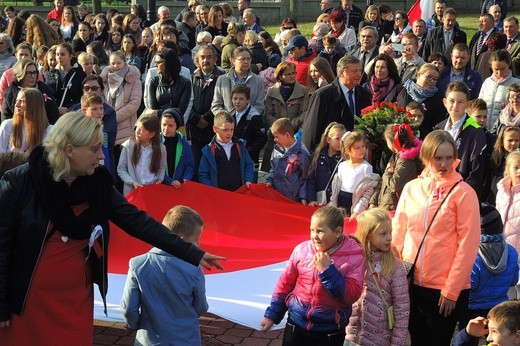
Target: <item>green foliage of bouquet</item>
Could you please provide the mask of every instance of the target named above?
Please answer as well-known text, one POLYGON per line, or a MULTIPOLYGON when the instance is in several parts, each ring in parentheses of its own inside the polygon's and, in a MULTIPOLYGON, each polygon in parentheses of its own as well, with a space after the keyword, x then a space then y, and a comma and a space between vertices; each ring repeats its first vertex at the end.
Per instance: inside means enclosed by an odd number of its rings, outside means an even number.
POLYGON ((355 130, 363 132, 369 141, 368 148, 371 149, 371 164, 376 168, 381 158, 383 152, 388 150, 384 135, 387 125, 392 124, 400 124, 405 123, 410 124, 413 129, 414 123, 414 116, 411 114, 403 107, 390 102, 383 101, 377 105, 372 105, 361 110, 361 117, 355 117, 355 130))
POLYGON ((413 126, 414 116, 407 111, 406 111, 405 107, 399 106, 393 103, 384 101, 377 105, 372 105, 361 110, 361 117, 355 117, 355 129, 364 133, 371 144, 384 147, 386 146, 384 135, 387 125, 392 124, 396 124, 407 123, 413 126))

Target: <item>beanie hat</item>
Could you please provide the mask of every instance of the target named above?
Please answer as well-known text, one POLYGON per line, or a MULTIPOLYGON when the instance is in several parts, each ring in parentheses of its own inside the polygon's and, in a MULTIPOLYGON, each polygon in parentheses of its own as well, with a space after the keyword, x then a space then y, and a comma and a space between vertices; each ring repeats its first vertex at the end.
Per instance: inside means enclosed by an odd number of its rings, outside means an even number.
POLYGON ((273 53, 269 55, 268 59, 268 63, 269 67, 271 67, 276 68, 281 62, 281 57, 279 54, 273 53))
POLYGON ((183 126, 183 118, 178 108, 169 108, 162 112, 163 116, 166 114, 170 114, 176 122, 177 128, 183 126))
POLYGON ((502 221, 501 216, 497 209, 491 205, 486 203, 481 203, 480 207, 481 223, 481 233, 489 235, 492 234, 501 234, 503 231, 503 225, 502 221))

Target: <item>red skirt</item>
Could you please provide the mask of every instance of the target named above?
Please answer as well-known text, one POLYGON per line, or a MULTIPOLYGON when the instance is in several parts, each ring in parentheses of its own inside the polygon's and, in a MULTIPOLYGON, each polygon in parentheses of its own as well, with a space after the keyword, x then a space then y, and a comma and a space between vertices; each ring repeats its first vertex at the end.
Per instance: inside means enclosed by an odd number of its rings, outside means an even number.
POLYGON ((56 231, 45 244, 29 288, 24 310, 21 317, 12 313, 10 320, 10 327, 0 328, 0 344, 5 345, 86 345, 91 346, 93 342, 93 288, 91 268, 85 260, 87 253, 88 240, 74 240, 69 238, 65 243, 60 232, 56 231))

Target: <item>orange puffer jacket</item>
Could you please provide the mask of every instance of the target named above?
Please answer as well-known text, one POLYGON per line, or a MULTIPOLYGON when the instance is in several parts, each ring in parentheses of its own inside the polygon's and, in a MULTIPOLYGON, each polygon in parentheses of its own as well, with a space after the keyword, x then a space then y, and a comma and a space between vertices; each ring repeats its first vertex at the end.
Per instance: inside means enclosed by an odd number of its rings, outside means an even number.
POLYGON ((470 289, 470 274, 478 252, 480 237, 480 226, 479 203, 475 191, 465 182, 459 183, 447 197, 448 192, 454 184, 463 179, 460 174, 454 171, 444 178, 436 179, 430 176, 425 172, 420 176, 406 185, 398 204, 393 222, 393 242, 404 261, 413 263, 423 236, 434 215, 444 198, 447 198, 433 222, 418 256, 415 272, 414 283, 420 286, 441 290, 441 294, 448 299, 456 301, 462 289, 470 289))

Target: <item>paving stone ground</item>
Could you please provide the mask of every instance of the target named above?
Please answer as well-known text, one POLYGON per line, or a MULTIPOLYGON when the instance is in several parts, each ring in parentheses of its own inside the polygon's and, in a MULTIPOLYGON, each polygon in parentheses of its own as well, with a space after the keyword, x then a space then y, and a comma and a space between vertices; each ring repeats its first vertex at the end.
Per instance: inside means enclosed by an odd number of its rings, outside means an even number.
MULTIPOLYGON (((202 346, 209 346, 235 345, 252 346, 280 346, 282 343, 282 336, 283 330, 263 332, 239 325, 211 314, 205 314, 199 319, 202 337, 202 346)), ((119 345, 134 345, 135 332, 128 331, 124 328, 122 323, 110 322, 95 320, 94 327, 94 346, 119 345)))

